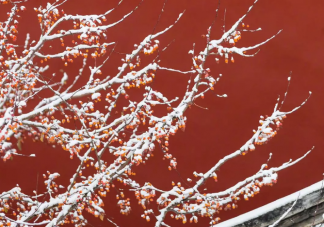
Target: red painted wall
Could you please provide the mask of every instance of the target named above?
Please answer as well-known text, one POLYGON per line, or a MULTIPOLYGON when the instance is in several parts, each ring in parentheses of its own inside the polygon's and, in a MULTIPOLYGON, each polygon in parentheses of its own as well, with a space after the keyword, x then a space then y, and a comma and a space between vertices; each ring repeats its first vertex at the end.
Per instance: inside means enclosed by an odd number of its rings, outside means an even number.
MULTIPOLYGON (((220 94, 226 93, 229 98, 217 98, 211 93, 196 103, 210 110, 194 107, 187 111, 188 123, 185 132, 180 132, 170 140, 170 151, 178 160, 178 171, 184 179, 192 176, 193 171, 202 172, 207 170, 221 158, 241 147, 252 135, 252 130, 257 128, 260 115, 271 114, 277 97, 285 93, 289 72, 292 71, 292 81, 286 102, 282 110, 290 110, 301 103, 308 95, 308 91, 312 91, 313 95, 305 106, 287 118, 278 134, 269 144, 257 147, 256 151, 230 161, 219 170, 219 182, 206 185, 208 192, 224 189, 258 171, 261 165, 268 159, 269 153, 274 153, 269 165, 277 166, 286 161, 300 157, 314 145, 314 150, 310 155, 296 165, 279 173, 278 183, 273 187, 263 187, 260 194, 248 202, 239 202, 239 209, 220 213, 220 217, 224 220, 248 211, 292 193, 321 180, 324 169, 324 142, 323 97, 324 73, 323 60, 324 16, 323 12, 324 2, 320 0, 303 1, 299 0, 260 0, 244 22, 252 28, 262 27, 262 31, 253 33, 245 33, 237 46, 252 45, 264 40, 283 29, 279 35, 261 48, 260 52, 253 58, 244 58, 236 55, 235 63, 226 65, 223 61, 218 65, 213 61, 208 62, 213 75, 224 74, 214 90, 220 94)), ((182 19, 167 33, 159 38, 162 47, 174 41, 165 53, 161 54, 161 65, 183 70, 190 70, 191 64, 189 50, 195 42, 197 51, 205 46, 205 39, 201 37, 214 19, 217 0, 177 0, 167 2, 165 10, 156 29, 159 31, 170 25, 182 11, 186 10, 182 19)), ((71 161, 68 154, 59 148, 54 149, 48 145, 41 143, 35 144, 28 140, 23 146, 24 152, 28 154, 35 153, 37 158, 15 157, 13 162, 0 163, 0 191, 9 190, 18 183, 26 193, 30 193, 35 189, 37 182, 37 174, 39 174, 39 190, 43 188, 41 175, 47 170, 61 173, 59 183, 66 185, 77 164, 76 160, 71 161)), ((129 54, 134 43, 138 43, 153 30, 164 1, 160 0, 145 0, 132 16, 107 32, 109 41, 119 41, 115 51, 129 54)), ((163 189, 171 189, 171 181, 182 181, 178 174, 167 170, 168 162, 162 160, 162 153, 156 149, 156 156, 144 166, 138 167, 137 178, 139 182, 150 182, 163 189)), ((218 38, 221 33, 225 8, 227 13, 225 22, 227 29, 240 17, 244 14, 253 1, 229 0, 222 0, 219 16, 212 32, 212 38, 218 38)), ((179 74, 159 71, 154 86, 169 97, 181 96, 185 90, 188 76, 179 74)), ((102 12, 116 5, 118 0, 70 0, 63 6, 66 13, 90 14, 102 12)), ((113 196, 107 199, 105 208, 120 226, 153 226, 153 222, 148 224, 139 216, 142 208, 138 204, 131 194, 133 212, 126 218, 116 212, 116 201, 113 196)), ((20 28, 20 42, 24 42, 26 31, 31 32, 32 40, 40 33, 36 21, 37 16, 32 7, 46 2, 39 0, 30 0, 27 6, 28 11, 22 14, 20 28)), ((138 4, 140 0, 124 0, 120 7, 107 18, 109 23, 115 21, 138 4)), ((115 53, 103 71, 104 74, 113 75, 117 70, 123 56, 115 53)), ((6 17, 7 6, 0 6, 0 20, 6 17)), ((111 226, 105 222, 90 221, 94 226, 111 226)), ((78 70, 78 64, 70 66, 71 72, 78 70)), ((64 67, 62 62, 56 62, 55 67, 64 67)), ((206 218, 200 226, 208 226, 206 218)), ((179 222, 171 226, 180 226, 179 222)))

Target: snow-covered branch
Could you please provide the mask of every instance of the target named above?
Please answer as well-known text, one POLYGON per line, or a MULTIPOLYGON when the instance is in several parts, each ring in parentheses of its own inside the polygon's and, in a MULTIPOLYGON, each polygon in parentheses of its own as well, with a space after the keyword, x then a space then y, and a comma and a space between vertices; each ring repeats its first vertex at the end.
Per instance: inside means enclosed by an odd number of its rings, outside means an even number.
MULTIPOLYGON (((17 226, 56 226, 72 221, 77 226, 85 225, 87 221, 84 215, 84 211, 118 226, 105 216, 102 197, 106 196, 117 180, 135 192, 135 196, 145 210, 158 192, 159 215, 150 209, 144 211, 143 217, 149 222, 154 213, 156 220, 155 226, 169 226, 163 222, 168 212, 176 213, 176 218, 187 223, 187 216, 191 215, 190 222, 198 222, 198 215, 212 217, 211 225, 219 221, 219 217, 214 218, 215 213, 223 209, 236 208, 241 193, 246 200, 258 193, 262 185, 272 185, 277 180, 277 172, 298 162, 310 152, 298 159, 270 169, 264 164, 258 172, 224 191, 205 194, 199 188, 210 178, 217 180, 216 171, 230 159, 241 157, 256 149, 256 146, 265 144, 275 136, 282 124, 284 118, 304 105, 307 100, 291 111, 281 112, 277 102, 272 114, 266 117, 260 116, 260 125, 249 140, 239 149, 221 159, 205 173, 193 173, 198 179, 193 187, 185 188, 178 184, 168 191, 155 188, 150 182, 142 186, 133 179, 137 166, 149 161, 157 147, 164 152, 164 158, 170 160, 169 170, 176 169, 177 161, 169 150, 169 138, 180 130, 185 130, 187 120, 186 111, 208 92, 213 91, 221 76, 215 77, 211 75, 211 69, 206 66, 206 60, 215 54, 217 63, 224 57, 225 63, 234 62, 234 54, 244 57, 255 56, 245 52, 254 51, 274 38, 277 34, 264 41, 249 47, 237 47, 243 32, 260 30, 239 29, 252 7, 218 39, 210 38, 212 26, 207 29, 205 48, 195 55, 195 44, 189 52, 192 56, 192 68, 185 71, 160 65, 159 56, 143 65, 140 58, 156 54, 162 45, 157 38, 172 29, 182 17, 182 13, 166 28, 148 35, 121 59, 122 63, 116 67, 118 71, 114 75, 104 70, 111 54, 115 51, 116 41, 102 42, 107 38, 106 31, 129 18, 138 6, 115 22, 107 23, 106 17, 114 8, 97 15, 67 15, 62 9, 66 0, 62 0, 35 8, 41 32, 38 40, 30 42, 28 33, 22 50, 15 43, 18 33, 18 13, 26 10, 21 1, 11 2, 13 6, 8 14, 8 19, 0 25, 0 150, 3 162, 15 155, 23 154, 22 145, 25 140, 30 139, 55 145, 66 151, 72 160, 75 156, 79 163, 65 188, 54 183, 61 173, 51 173, 43 174, 46 190, 43 194, 25 195, 18 186, 0 195, 0 225, 17 226), (152 88, 151 84, 162 70, 178 73, 182 76, 188 77, 188 84, 181 97, 172 97, 152 88), (82 58, 82 64, 77 75, 71 75, 64 70, 48 76, 51 60, 60 57, 66 66, 72 65, 75 59, 82 58), (55 53, 48 53, 44 45, 50 41, 59 43, 61 47, 55 49, 55 53), (155 105, 165 106, 166 110, 162 115, 154 113, 155 105), (54 31, 64 22, 70 23, 70 29, 54 31), (41 98, 38 103, 32 100, 40 95, 44 90, 50 95, 41 98), (129 90, 136 88, 141 98, 134 98, 129 90), (74 36, 78 38, 66 47, 65 40, 74 36), (108 151, 114 160, 109 162, 103 158, 108 151), (119 108, 120 99, 127 99, 127 104, 119 108), (88 169, 93 169, 95 174, 83 174, 88 169), (55 81, 60 72, 63 76, 55 81), (100 79, 102 74, 106 74, 105 79, 100 79), (97 63, 93 66, 92 59, 97 63), (48 217, 45 221, 44 214, 48 217)), ((130 199, 125 199, 122 191, 117 191, 116 197, 122 214, 128 214, 131 210, 130 199)), ((0 0, 0 4, 9 3, 4 0, 0 0)), ((123 4, 122 0, 116 6, 123 4)))

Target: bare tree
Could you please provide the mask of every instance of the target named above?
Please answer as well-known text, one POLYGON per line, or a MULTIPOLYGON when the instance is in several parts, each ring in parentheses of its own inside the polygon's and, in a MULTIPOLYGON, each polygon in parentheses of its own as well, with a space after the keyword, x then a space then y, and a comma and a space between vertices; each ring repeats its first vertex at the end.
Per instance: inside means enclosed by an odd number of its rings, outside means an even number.
MULTIPOLYGON (((163 150, 165 158, 170 160, 169 170, 176 169, 177 161, 168 151, 169 137, 186 127, 186 110, 191 106, 198 106, 195 102, 209 92, 215 92, 214 87, 221 78, 221 74, 214 78, 205 63, 207 59, 214 56, 215 60, 214 64, 234 64, 234 56, 252 57, 258 52, 258 48, 273 39, 275 35, 264 41, 249 47, 238 47, 237 44, 244 32, 261 30, 252 30, 242 23, 257 1, 218 39, 211 38, 214 20, 205 35, 206 47, 202 50, 196 50, 194 44, 189 53, 192 57, 192 69, 185 71, 165 67, 160 64, 160 53, 167 50, 168 44, 162 44, 156 39, 170 30, 181 18, 182 14, 168 27, 163 30, 149 34, 129 53, 124 55, 116 75, 102 79, 102 66, 109 63, 109 58, 115 47, 115 42, 104 42, 107 30, 129 18, 136 8, 114 23, 107 24, 105 17, 115 9, 96 15, 70 15, 63 12, 62 8, 67 0, 57 0, 34 9, 38 15, 41 34, 36 41, 30 42, 28 34, 23 50, 15 44, 18 34, 18 15, 26 9, 22 4, 26 1, 0 0, 0 3, 13 5, 6 21, 0 23, 0 113, 0 140, 3 162, 15 155, 21 155, 21 144, 27 139, 56 144, 70 154, 71 159, 75 157, 80 163, 66 188, 55 183, 59 173, 50 173, 44 174, 47 191, 41 194, 25 195, 18 186, 0 195, 0 226, 36 226, 43 225, 48 227, 71 222, 78 226, 86 225, 85 211, 101 219, 106 219, 102 200, 116 181, 123 183, 135 196, 144 209, 143 216, 147 221, 153 220, 156 226, 168 226, 164 221, 167 213, 183 222, 198 222, 198 216, 209 217, 211 226, 220 220, 218 214, 220 210, 235 209, 240 198, 247 200, 257 194, 263 185, 271 185, 277 182, 277 172, 295 164, 306 156, 310 151, 297 160, 285 163, 278 167, 268 168, 267 162, 253 175, 225 190, 207 194, 201 191, 201 186, 210 178, 217 181, 216 171, 228 160, 242 156, 271 140, 277 133, 282 124, 284 118, 304 105, 307 99, 299 106, 289 111, 280 111, 287 93, 282 100, 278 99, 273 111, 269 116, 260 117, 259 125, 250 139, 237 150, 221 159, 205 173, 194 172, 195 180, 188 179, 194 185, 186 187, 179 183, 174 185, 169 191, 161 190, 148 183, 141 185, 132 178, 137 166, 149 161, 155 149, 163 150), (190 76, 186 90, 181 98, 170 98, 150 86, 159 70, 171 71, 190 76), (79 74, 73 77, 71 83, 67 84, 69 76, 64 72, 60 82, 54 82, 54 75, 48 75, 47 71, 54 58, 61 58, 66 66, 72 63, 74 58, 83 58, 79 74), (47 53, 44 47, 49 41, 61 43, 62 49, 54 53, 47 53), (121 115, 112 116, 120 99, 128 99, 128 104, 122 107, 121 115), (165 106, 169 111, 162 116, 155 115, 153 111, 156 105, 165 106), (141 100, 133 99, 128 90, 142 88, 136 91, 142 94, 141 100), (42 99, 39 103, 32 102, 33 97, 41 95, 45 91, 51 95, 42 99), (141 57, 153 54, 154 58, 147 64, 141 64, 141 57), (71 46, 65 46, 65 40, 72 36, 78 36, 77 42, 73 40, 71 46), (72 25, 69 29, 56 31, 64 21, 72 25), (103 154, 109 152, 114 159, 111 163, 104 160, 103 154), (154 200, 158 203, 158 210, 150 209, 149 203, 154 200), (82 86, 78 86, 81 76, 89 78, 82 86), (95 174, 82 174, 92 168, 95 174), (107 102, 105 108, 101 108, 101 101, 107 102), (96 60, 96 65, 91 64, 92 58, 96 60)), ((127 214, 131 211, 130 200, 125 198, 123 192, 117 190, 116 195, 121 214, 127 214)), ((215 19, 219 16, 217 8, 215 19)))

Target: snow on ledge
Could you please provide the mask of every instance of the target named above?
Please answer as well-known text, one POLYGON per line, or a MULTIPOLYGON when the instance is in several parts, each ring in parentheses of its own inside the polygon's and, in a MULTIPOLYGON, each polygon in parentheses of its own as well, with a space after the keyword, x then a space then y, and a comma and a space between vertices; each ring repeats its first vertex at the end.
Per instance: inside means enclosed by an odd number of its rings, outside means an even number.
MULTIPOLYGON (((294 202, 297 198, 300 199, 309 194, 315 191, 320 190, 323 186, 323 180, 312 185, 294 193, 282 198, 270 203, 251 211, 231 219, 220 223, 212 226, 215 227, 224 227, 235 226, 256 218, 267 213, 283 206, 289 203, 294 202)), ((278 219, 280 218, 279 216, 278 219)))

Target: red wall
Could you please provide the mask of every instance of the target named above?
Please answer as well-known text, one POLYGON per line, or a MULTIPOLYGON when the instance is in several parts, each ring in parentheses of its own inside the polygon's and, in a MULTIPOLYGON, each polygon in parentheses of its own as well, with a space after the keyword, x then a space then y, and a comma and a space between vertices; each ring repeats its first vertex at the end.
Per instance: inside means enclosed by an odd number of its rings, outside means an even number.
MULTIPOLYGON (((197 102, 201 106, 208 107, 209 111, 194 107, 187 111, 188 123, 185 132, 180 132, 171 139, 170 151, 178 160, 178 170, 183 178, 193 178, 192 171, 202 172, 207 170, 225 155, 238 149, 252 136, 252 130, 257 128, 260 115, 271 114, 278 95, 283 95, 286 90, 288 73, 292 71, 292 81, 286 102, 282 110, 290 110, 301 103, 308 95, 308 91, 312 91, 313 95, 305 106, 287 118, 278 134, 269 144, 257 147, 256 151, 230 161, 219 170, 219 182, 206 185, 208 192, 225 189, 257 171, 268 158, 270 152, 274 154, 269 166, 277 166, 286 161, 300 157, 314 145, 314 150, 310 155, 296 165, 279 173, 278 183, 273 187, 263 187, 260 194, 248 202, 240 202, 237 210, 220 213, 222 220, 241 214, 294 192, 321 180, 324 170, 323 159, 324 112, 323 97, 324 72, 323 61, 324 16, 323 12, 324 2, 320 0, 303 1, 299 0, 260 0, 244 22, 252 28, 262 27, 262 31, 254 33, 245 33, 237 46, 252 45, 264 40, 283 29, 277 37, 262 47, 260 52, 253 58, 244 58, 236 55, 235 63, 226 65, 222 60, 218 66, 213 60, 208 63, 213 75, 224 74, 214 90, 220 94, 226 93, 229 98, 217 98, 210 93, 205 99, 197 102)), ((190 70, 191 62, 188 51, 196 42, 196 50, 201 50, 205 44, 205 39, 201 37, 212 22, 217 4, 216 0, 178 0, 167 2, 166 8, 156 29, 160 31, 173 22, 181 11, 187 10, 179 23, 170 31, 159 38, 162 46, 174 41, 167 51, 161 55, 161 65, 183 70, 190 70)), ((42 175, 46 170, 62 173, 58 183, 66 185, 77 164, 76 160, 71 161, 68 154, 59 148, 54 149, 45 144, 36 144, 28 141, 22 146, 26 154, 35 153, 37 158, 15 157, 13 162, 0 163, 0 191, 8 190, 19 183, 23 190, 28 193, 35 189, 38 172, 40 177, 38 188, 42 188, 42 175)), ((134 43, 139 43, 148 33, 152 32, 163 4, 164 0, 145 0, 134 14, 123 22, 107 32, 110 41, 118 41, 116 52, 130 52, 134 43)), ((167 171, 168 162, 162 160, 162 153, 156 149, 156 156, 145 165, 138 167, 137 178, 140 182, 150 182, 163 189, 171 189, 171 181, 182 181, 177 173, 167 171)), ((224 9, 226 9, 226 27, 228 28, 240 17, 244 14, 253 1, 222 0, 219 16, 211 36, 217 39, 221 33, 220 29, 223 24, 224 9)), ((188 76, 174 73, 168 73, 159 71, 154 87, 162 91, 169 97, 180 96, 185 90, 188 76)), ((105 1, 101 0, 70 0, 63 6, 66 13, 88 14, 101 12, 116 5, 118 0, 105 1)), ((129 217, 125 218, 116 212, 114 197, 107 199, 106 206, 109 216, 115 216, 114 220, 123 227, 136 223, 136 226, 153 226, 153 223, 146 224, 139 216, 142 208, 138 206, 135 197, 131 196, 133 211, 129 217)), ((31 0, 27 5, 28 11, 22 14, 20 32, 24 38, 27 30, 36 35, 39 31, 36 23, 36 14, 31 8, 46 1, 31 0)), ((140 0, 125 0, 118 9, 107 18, 109 22, 115 21, 138 4, 140 0)), ((119 54, 114 54, 102 73, 113 75, 121 63, 119 54)), ((8 7, 0 6, 0 19, 5 18, 4 12, 8 7)), ((109 226, 109 224, 99 222, 95 226, 109 226)), ((77 70, 76 64, 68 70, 77 70)), ((207 218, 201 226, 207 226, 207 218)), ((56 66, 63 67, 61 62, 56 66)))

